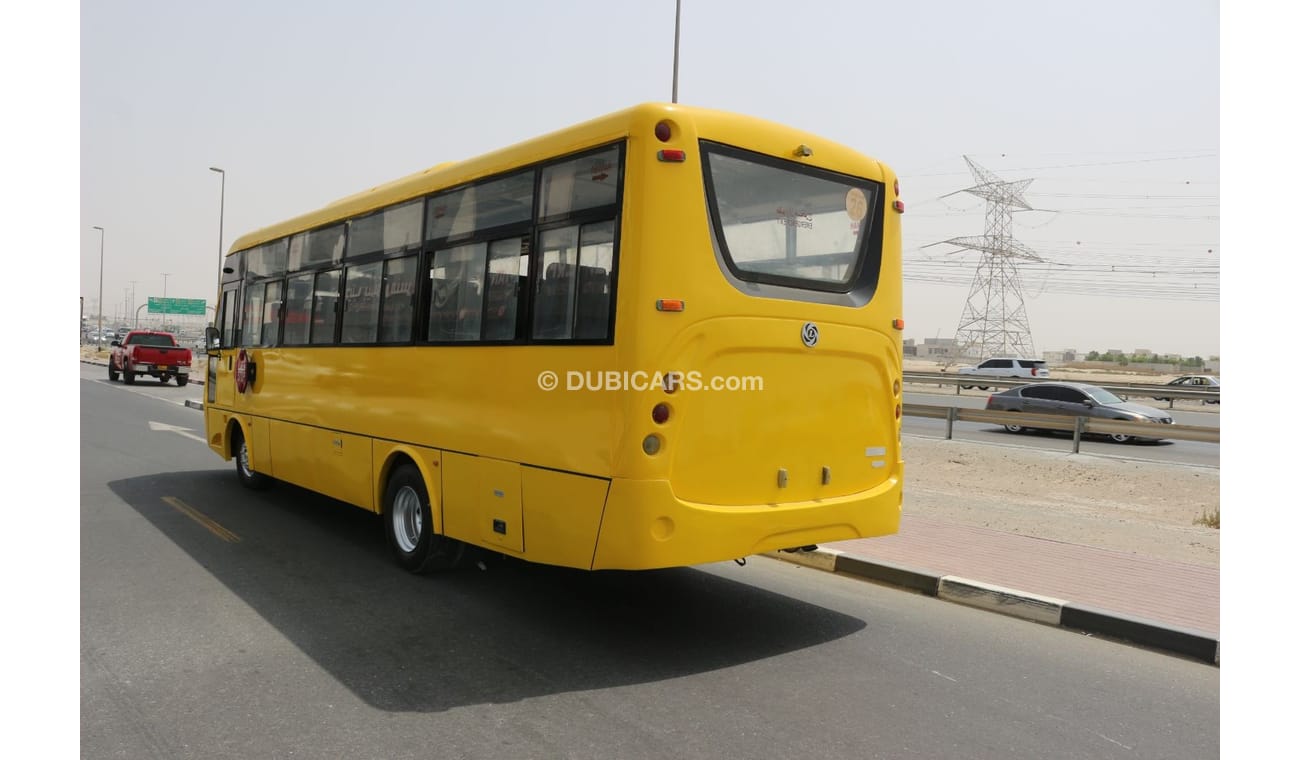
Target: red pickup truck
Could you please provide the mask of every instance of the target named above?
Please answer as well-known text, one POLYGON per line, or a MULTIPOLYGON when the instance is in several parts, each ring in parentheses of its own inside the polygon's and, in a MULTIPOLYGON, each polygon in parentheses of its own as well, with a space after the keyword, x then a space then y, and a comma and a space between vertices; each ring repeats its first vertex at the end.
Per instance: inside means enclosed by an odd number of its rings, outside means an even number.
POLYGON ((117 381, 120 372, 125 384, 133 384, 137 375, 147 375, 158 378, 162 384, 175 377, 178 386, 185 386, 188 382, 192 358, 190 349, 179 345, 172 334, 158 331, 132 331, 119 341, 111 341, 112 350, 109 358, 108 373, 110 381, 117 381))

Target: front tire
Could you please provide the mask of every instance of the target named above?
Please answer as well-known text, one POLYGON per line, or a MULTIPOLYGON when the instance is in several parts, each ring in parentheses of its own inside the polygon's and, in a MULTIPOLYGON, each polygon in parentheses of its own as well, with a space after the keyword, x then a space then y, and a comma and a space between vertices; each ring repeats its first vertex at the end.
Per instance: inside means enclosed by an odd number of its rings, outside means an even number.
POLYGON ((252 490, 265 490, 272 485, 273 479, 268 476, 254 471, 251 467, 248 447, 242 429, 236 425, 233 429, 232 448, 237 474, 242 485, 252 490))
POLYGON ((465 555, 465 546, 462 542, 434 533, 431 506, 423 476, 413 464, 405 463, 395 468, 388 481, 384 496, 383 521, 388 542, 398 564, 411 573, 423 573, 454 568, 461 563, 465 555))

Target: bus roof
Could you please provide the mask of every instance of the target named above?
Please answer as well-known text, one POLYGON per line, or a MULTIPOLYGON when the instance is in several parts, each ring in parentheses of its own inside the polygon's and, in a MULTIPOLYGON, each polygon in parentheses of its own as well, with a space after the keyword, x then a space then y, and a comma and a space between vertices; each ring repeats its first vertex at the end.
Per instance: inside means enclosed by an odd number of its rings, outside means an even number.
MULTIPOLYGON (((227 253, 244 250, 283 237, 375 211, 406 199, 418 197, 550 158, 577 152, 623 138, 644 128, 648 135, 659 120, 676 116, 702 127, 702 131, 725 122, 731 130, 747 129, 766 135, 776 129, 786 136, 813 141, 825 148, 833 147, 826 139, 759 118, 704 108, 665 103, 644 103, 532 138, 467 160, 443 162, 418 172, 337 200, 321 208, 241 236, 232 243, 227 253)), ((844 146, 833 145, 840 150, 852 150, 844 146)))

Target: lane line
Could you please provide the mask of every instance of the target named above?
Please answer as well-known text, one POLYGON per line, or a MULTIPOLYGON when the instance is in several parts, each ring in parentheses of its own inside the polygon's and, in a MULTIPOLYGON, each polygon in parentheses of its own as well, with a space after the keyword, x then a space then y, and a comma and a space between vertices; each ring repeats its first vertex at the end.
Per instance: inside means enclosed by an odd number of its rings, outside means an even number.
POLYGON ((167 496, 161 499, 182 514, 190 518, 222 540, 231 543, 239 543, 241 538, 201 512, 175 497, 167 496))

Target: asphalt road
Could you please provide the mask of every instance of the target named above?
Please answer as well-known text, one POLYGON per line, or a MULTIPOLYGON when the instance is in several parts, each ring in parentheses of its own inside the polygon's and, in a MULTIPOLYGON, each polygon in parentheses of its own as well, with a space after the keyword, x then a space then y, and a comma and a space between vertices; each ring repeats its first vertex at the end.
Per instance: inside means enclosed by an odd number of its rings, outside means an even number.
POLYGON ((83 757, 174 758, 785 758, 790 756, 876 758, 1201 758, 1219 754, 1219 670, 1212 666, 765 559, 644 573, 584 573, 482 557, 483 567, 431 578, 410 576, 391 564, 376 517, 287 485, 256 494, 239 488, 231 467, 202 445, 199 414, 181 405, 198 387, 108 384, 101 367, 83 368, 81 387, 81 748, 83 757))
MULTIPOLYGON (((1220 462, 1220 444, 1191 441, 1162 441, 1118 444, 1100 437, 1082 439, 1079 451, 1092 455, 1102 455, 1186 465, 1219 467, 1220 462)), ((1009 433, 1000 425, 971 422, 954 422, 953 437, 958 440, 1030 447, 1068 452, 1073 450, 1072 435, 1063 432, 1035 431, 1028 433, 1009 433)), ((947 393, 934 393, 909 388, 904 391, 904 400, 908 403, 976 409, 983 409, 989 392, 963 391, 959 394, 947 393)), ((903 427, 904 434, 941 438, 946 436, 948 423, 944 420, 904 416, 903 427)), ((1171 411, 1176 424, 1218 427, 1220 418, 1217 411, 1205 412, 1181 403, 1171 411)), ((1148 404, 1165 410, 1167 404, 1148 404)))

